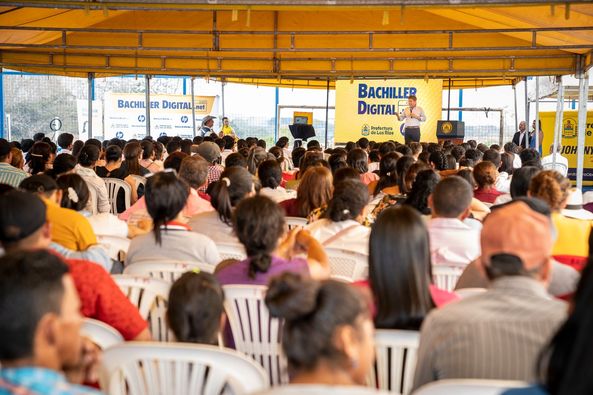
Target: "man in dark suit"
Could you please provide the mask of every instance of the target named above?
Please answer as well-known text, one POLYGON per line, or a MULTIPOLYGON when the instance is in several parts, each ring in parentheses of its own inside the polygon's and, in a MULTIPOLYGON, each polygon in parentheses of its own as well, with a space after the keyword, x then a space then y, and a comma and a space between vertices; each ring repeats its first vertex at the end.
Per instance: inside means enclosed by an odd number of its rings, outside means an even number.
POLYGON ((518 146, 520 146, 523 148, 528 148, 529 146, 529 134, 526 129, 526 123, 525 121, 521 121, 519 125, 519 131, 516 132, 513 137, 512 142, 518 146))

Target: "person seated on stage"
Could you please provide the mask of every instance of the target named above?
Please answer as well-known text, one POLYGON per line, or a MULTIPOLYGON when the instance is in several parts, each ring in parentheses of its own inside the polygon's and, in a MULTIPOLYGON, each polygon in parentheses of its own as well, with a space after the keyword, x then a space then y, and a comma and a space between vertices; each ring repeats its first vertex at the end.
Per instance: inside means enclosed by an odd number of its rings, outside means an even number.
POLYGON ((211 192, 211 204, 215 210, 205 212, 195 215, 190 219, 189 224, 193 231, 207 236, 217 243, 240 243, 233 231, 232 222, 232 217, 234 209, 241 200, 247 197, 255 194, 254 179, 247 169, 239 167, 229 167, 221 174, 221 178, 212 185, 211 192))
POLYGON ((42 250, 27 252, 14 252, 0 258, 0 331, 0 362, 2 366, 0 370, 0 394, 100 394, 96 390, 78 385, 86 379, 94 382, 97 378, 98 352, 88 340, 83 340, 80 331, 82 323, 80 312, 80 301, 67 265, 54 255, 42 250))
POLYGON ((184 274, 172 284, 170 291, 166 316, 168 326, 173 332, 177 341, 202 344, 219 345, 219 339, 226 322, 226 315, 224 311, 224 292, 220 284, 212 274, 204 272, 197 272, 191 271, 184 274))
POLYGON ((451 176, 440 181, 428 199, 428 204, 431 210, 432 217, 428 223, 428 230, 430 237, 430 246, 433 264, 455 265, 466 266, 480 256, 480 238, 481 224, 477 227, 472 227, 462 221, 470 216, 473 193, 471 185, 465 180, 457 176, 451 176))
POLYGON ((220 265, 216 270, 216 276, 222 285, 236 284, 267 285, 271 278, 285 271, 296 272, 308 277, 319 278, 327 278, 329 274, 329 262, 321 244, 306 231, 302 230, 294 230, 285 235, 285 223, 283 211, 275 202, 265 196, 253 196, 239 202, 233 214, 233 229, 246 250, 247 258, 243 261, 220 265), (297 257, 301 253, 306 253, 306 258, 297 257))
POLYGON ((552 248, 553 244, 552 224, 546 216, 534 211, 525 202, 513 202, 495 210, 485 219, 481 236, 481 267, 491 281, 490 288, 485 292, 453 303, 430 313, 422 325, 414 383, 415 388, 436 380, 449 379, 485 379, 530 381, 534 379, 533 366, 542 348, 565 319, 568 306, 563 302, 550 297, 545 287, 550 278, 552 248))
MULTIPOLYGON (((119 331, 126 340, 150 340, 150 333, 147 328, 147 323, 140 315, 137 308, 128 300, 108 273, 96 263, 81 259, 66 258, 65 261, 69 268, 82 303, 81 312, 85 317, 92 318, 105 322, 119 331)), ((12 191, 0 196, 0 244, 7 254, 17 251, 32 251, 46 249, 56 254, 62 255, 62 251, 54 248, 51 241, 51 232, 55 229, 46 220, 46 206, 39 197, 31 193, 19 191, 12 191)))
POLYGON ((221 261, 215 244, 211 239, 202 234, 191 232, 191 228, 187 224, 187 219, 183 215, 182 210, 186 206, 188 197, 190 193, 190 187, 173 172, 162 172, 154 174, 147 179, 145 196, 147 210, 153 220, 153 232, 133 238, 126 256, 126 266, 137 262, 154 260, 183 261, 195 261, 215 266, 221 261))
POLYGON ((366 186, 358 180, 348 180, 336 184, 333 195, 322 218, 312 223, 306 227, 306 230, 326 248, 335 248, 354 251, 368 254, 368 241, 370 233, 370 229, 362 224, 366 214, 365 208, 369 201, 368 190, 366 186))
POLYGON ((350 151, 347 156, 347 162, 349 166, 359 171, 361 180, 365 185, 367 185, 374 181, 378 181, 379 177, 376 173, 369 172, 368 163, 368 154, 362 149, 358 148, 350 151))
POLYGON ((330 170, 322 166, 313 166, 308 169, 300 180, 296 198, 282 201, 279 205, 285 210, 286 216, 306 218, 310 215, 312 211, 327 205, 333 193, 333 178, 330 170))
POLYGON ((498 196, 502 195, 503 193, 497 190, 496 186, 499 176, 496 166, 491 161, 482 161, 474 167, 473 175, 477 185, 477 188, 474 192, 474 197, 484 203, 493 204, 498 196))
POLYGON ((374 361, 374 347, 372 319, 366 302, 359 290, 343 282, 332 280, 319 281, 309 280, 292 273, 286 273, 272 280, 265 298, 265 302, 272 316, 284 320, 282 343, 283 350, 288 360, 288 368, 292 372, 290 385, 273 390, 275 394, 291 393, 291 385, 301 385, 305 388, 311 388, 311 393, 321 393, 333 388, 339 393, 339 388, 358 386, 364 391, 367 378, 374 361), (315 392, 316 384, 321 387, 315 392))

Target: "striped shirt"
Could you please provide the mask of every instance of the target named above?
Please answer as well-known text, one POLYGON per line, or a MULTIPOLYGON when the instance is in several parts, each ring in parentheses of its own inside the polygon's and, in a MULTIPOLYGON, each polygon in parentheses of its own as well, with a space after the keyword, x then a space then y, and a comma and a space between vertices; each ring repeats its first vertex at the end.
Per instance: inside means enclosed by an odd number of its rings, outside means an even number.
POLYGON ((28 174, 24 171, 20 169, 14 167, 7 163, 2 162, 0 165, 0 184, 6 184, 11 186, 17 189, 22 180, 28 177, 28 174))
POLYGON ((508 276, 494 281, 488 292, 453 303, 430 313, 422 326, 417 366, 415 374, 414 387, 417 388, 429 382, 442 379, 492 379, 534 381, 535 366, 539 353, 567 316, 567 306, 564 302, 550 298, 543 284, 531 278, 520 276, 508 276))

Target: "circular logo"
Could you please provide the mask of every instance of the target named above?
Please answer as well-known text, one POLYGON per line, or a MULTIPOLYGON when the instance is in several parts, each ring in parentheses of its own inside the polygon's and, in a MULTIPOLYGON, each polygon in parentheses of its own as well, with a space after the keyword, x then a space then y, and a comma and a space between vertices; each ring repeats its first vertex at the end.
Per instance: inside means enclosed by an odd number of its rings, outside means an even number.
POLYGON ((139 115, 138 117, 138 121, 141 122, 145 122, 146 118, 145 119, 145 115, 139 115))
POLYGON ((116 131, 116 138, 121 139, 124 137, 124 133, 122 131, 118 131, 117 133, 116 131))
POLYGON ((49 126, 51 130, 55 132, 56 131, 60 130, 62 126, 62 122, 59 118, 55 117, 55 118, 51 120, 49 126))
POLYGON ((441 127, 441 130, 443 134, 449 134, 451 133, 453 129, 453 124, 452 126, 451 122, 444 122, 441 127))
POLYGON ((364 136, 369 136, 370 134, 370 128, 368 124, 364 124, 361 129, 361 135, 364 136))
POLYGON ((187 123, 188 121, 188 117, 184 115, 184 116, 181 117, 181 122, 183 123, 187 123))

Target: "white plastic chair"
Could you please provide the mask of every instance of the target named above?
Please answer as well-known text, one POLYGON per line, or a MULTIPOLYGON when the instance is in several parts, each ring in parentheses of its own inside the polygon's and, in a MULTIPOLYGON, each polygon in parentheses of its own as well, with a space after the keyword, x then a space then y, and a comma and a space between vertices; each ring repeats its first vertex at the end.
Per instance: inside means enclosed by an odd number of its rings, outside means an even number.
POLYGON ((437 381, 423 386, 414 392, 414 395, 449 395, 453 394, 458 395, 498 395, 502 393, 507 389, 512 388, 520 388, 528 386, 527 383, 519 381, 491 380, 469 379, 451 379, 437 381))
POLYGON ((119 190, 123 189, 124 193, 124 197, 125 207, 126 211, 130 206, 131 202, 131 189, 130 185, 126 182, 122 180, 115 178, 103 178, 107 188, 108 196, 111 206, 110 213, 117 215, 117 197, 119 190))
POLYGON ((264 286, 238 285, 228 285, 223 287, 225 294, 225 309, 237 350, 249 355, 262 365, 267 372, 272 385, 288 384, 287 361, 282 351, 281 342, 282 322, 278 319, 270 317, 268 310, 263 299, 268 288, 264 286))
POLYGON ((454 289, 458 280, 463 272, 463 267, 442 265, 433 265, 432 270, 433 280, 436 286, 441 289, 452 292, 454 289))
POLYGON ((126 267, 122 273, 125 274, 150 277, 166 281, 172 284, 174 282, 183 274, 189 271, 194 271, 194 270, 212 273, 214 268, 213 266, 208 264, 195 262, 163 261, 141 261, 139 262, 134 262, 126 267))
POLYGON ((460 297, 459 298, 463 299, 477 295, 479 295, 487 291, 487 289, 485 288, 461 288, 463 289, 458 289, 454 291, 456 295, 460 297))
POLYGON ((217 243, 218 250, 221 260, 235 259, 241 261, 246 259, 247 255, 245 249, 243 245, 239 243, 217 243))
POLYGON ((297 228, 301 229, 305 227, 307 224, 307 219, 305 218, 297 217, 293 217, 287 216, 286 218, 285 216, 285 221, 290 231, 291 230, 297 228))
POLYGON ((238 352, 213 346, 182 343, 168 343, 130 342, 110 348, 103 353, 100 380, 102 391, 111 395, 185 395, 189 394, 218 395, 227 393, 244 394, 265 390, 268 386, 265 371, 250 359, 238 352))
POLYGON ((330 265, 331 275, 342 279, 347 278, 351 279, 351 281, 358 281, 368 278, 368 255, 359 252, 351 251, 336 248, 326 247, 325 251, 328 257, 330 265))
POLYGON ((415 331, 399 330, 387 330, 377 329, 375 335, 375 343, 376 361, 373 369, 370 373, 367 382, 370 387, 396 394, 401 394, 406 395, 410 393, 413 382, 417 359, 417 352, 419 344, 419 332, 415 331))
POLYGON ((98 242, 106 247, 108 252, 109 257, 115 260, 119 260, 120 252, 127 253, 131 240, 127 238, 115 236, 98 235, 97 238, 98 242))
POLYGON ((138 175, 130 175, 133 180, 134 180, 136 189, 137 191, 141 185, 144 189, 145 188, 146 180, 147 180, 146 177, 138 175))
POLYGON ((124 342, 123 336, 114 328, 107 324, 97 320, 89 318, 84 318, 81 330, 82 334, 90 339, 103 350, 121 343, 124 342))
POLYGON ((174 338, 173 334, 168 330, 166 322, 166 313, 168 301, 168 297, 171 284, 166 281, 153 278, 129 275, 112 275, 112 277, 122 291, 135 306, 137 306, 141 316, 148 321, 149 326, 153 339, 160 341, 172 341, 174 338))

